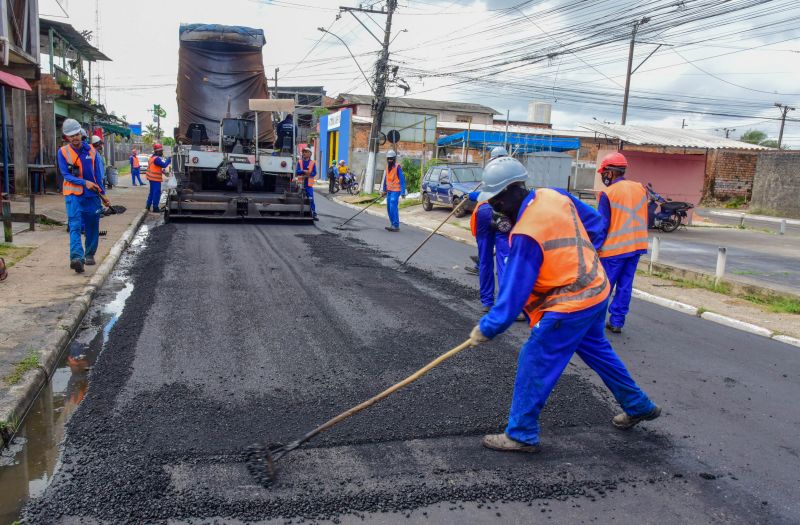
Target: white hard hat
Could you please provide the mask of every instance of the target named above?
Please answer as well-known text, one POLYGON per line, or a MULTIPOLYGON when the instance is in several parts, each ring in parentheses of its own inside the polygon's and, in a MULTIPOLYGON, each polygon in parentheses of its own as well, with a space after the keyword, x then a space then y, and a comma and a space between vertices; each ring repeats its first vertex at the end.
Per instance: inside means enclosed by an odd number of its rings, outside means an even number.
POLYGON ((496 147, 491 150, 490 159, 494 159, 498 157, 508 156, 508 152, 507 151, 504 147, 500 146, 496 147))
POLYGON ((75 119, 68 118, 63 122, 62 127, 62 133, 66 136, 70 136, 78 134, 82 132, 81 124, 75 119))
POLYGON ((525 167, 517 160, 511 157, 499 157, 492 160, 485 166, 483 174, 483 185, 482 190, 478 197, 478 202, 490 199, 498 194, 509 185, 515 182, 525 182, 528 178, 528 173, 525 167))
POLYGON ((103 141, 99 136, 95 135, 93 135, 91 139, 91 144, 94 145, 103 141))
POLYGON ((396 152, 393 150, 388 150, 386 156, 388 158, 396 158, 396 152))

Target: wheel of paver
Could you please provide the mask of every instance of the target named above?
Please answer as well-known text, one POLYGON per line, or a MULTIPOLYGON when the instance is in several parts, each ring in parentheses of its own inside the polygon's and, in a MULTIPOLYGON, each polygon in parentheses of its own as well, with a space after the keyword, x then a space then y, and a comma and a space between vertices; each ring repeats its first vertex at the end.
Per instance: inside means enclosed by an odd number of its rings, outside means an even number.
POLYGON ((431 211, 433 209, 433 205, 428 194, 424 193, 422 197, 422 204, 423 210, 427 211, 431 211))
POLYGON ((458 198, 454 198, 453 201, 453 206, 456 210, 454 214, 455 217, 460 218, 464 217, 467 213, 465 206, 458 207, 462 200, 458 198))
POLYGON ((332 186, 331 193, 337 193, 340 189, 340 187, 338 181, 334 181, 332 186))
POLYGON ((661 230, 667 233, 674 232, 680 226, 681 222, 681 217, 677 214, 673 214, 667 219, 661 222, 661 230))
POLYGON ((164 219, 164 223, 169 223, 170 221, 170 211, 169 202, 167 202, 164 208, 164 213, 163 211, 164 219))
POLYGON ((352 182, 349 187, 348 190, 351 195, 357 195, 359 192, 359 186, 357 182, 352 182))

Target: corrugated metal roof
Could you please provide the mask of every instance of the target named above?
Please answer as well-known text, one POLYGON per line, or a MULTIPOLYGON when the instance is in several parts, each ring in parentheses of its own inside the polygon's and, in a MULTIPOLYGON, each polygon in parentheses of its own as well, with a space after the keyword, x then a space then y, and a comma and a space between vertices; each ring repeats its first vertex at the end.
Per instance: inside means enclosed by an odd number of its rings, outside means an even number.
POLYGON ((592 131, 598 135, 636 145, 707 149, 732 149, 769 150, 774 149, 765 147, 685 129, 675 129, 646 126, 609 124, 594 123, 581 123, 579 126, 592 131))
POLYGON ((52 28, 68 41, 70 45, 74 48, 86 59, 90 61, 111 61, 111 59, 89 43, 74 27, 68 24, 56 21, 40 18, 40 30, 41 34, 46 34, 52 28))
MULTIPOLYGON (((397 97, 389 97, 387 109, 408 109, 461 112, 468 113, 479 113, 492 115, 499 114, 498 111, 486 106, 478 104, 458 102, 441 101, 421 99, 397 97)), ((337 103, 330 107, 336 107, 355 104, 364 105, 372 105, 373 96, 369 95, 346 94, 341 94, 336 98, 337 103)))
MULTIPOLYGON (((522 135, 550 136, 557 137, 574 137, 592 139, 595 137, 595 133, 590 131, 582 130, 567 130, 528 126, 516 125, 509 125, 508 130, 509 134, 522 135)), ((473 123, 470 127, 469 123, 455 122, 437 121, 437 129, 454 130, 465 130, 470 129, 474 131, 499 132, 504 133, 506 129, 505 124, 485 124, 473 123)), ((352 117, 354 123, 368 124, 372 123, 372 117, 356 116, 352 117)))

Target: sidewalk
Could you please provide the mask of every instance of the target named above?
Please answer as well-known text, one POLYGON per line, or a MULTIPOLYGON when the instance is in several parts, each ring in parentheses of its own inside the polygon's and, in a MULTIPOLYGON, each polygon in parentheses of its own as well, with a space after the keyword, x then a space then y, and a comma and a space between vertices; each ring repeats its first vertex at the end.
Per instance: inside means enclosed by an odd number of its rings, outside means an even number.
MULTIPOLYGON (((675 301, 695 305, 704 312, 715 312, 743 322, 760 326, 778 334, 783 334, 800 339, 800 315, 794 314, 772 312, 767 306, 701 288, 688 288, 670 280, 644 274, 640 272, 637 276, 634 285, 637 289, 675 301)), ((400 209, 401 228, 403 224, 413 225, 431 232, 451 211, 446 208, 435 208, 429 212, 425 212, 420 205, 400 209)), ((454 240, 475 246, 475 241, 469 229, 469 216, 460 219, 452 218, 438 232, 444 236, 454 240)), ((356 207, 348 202, 359 198, 338 194, 333 196, 328 195, 326 187, 321 193, 335 202, 356 207)), ((365 212, 373 215, 386 217, 385 207, 378 208, 374 206, 365 212)), ((725 278, 737 277, 744 283, 750 283, 749 276, 729 276, 725 278)), ((793 253, 794 248, 782 247, 778 252, 786 251, 793 253)), ((770 250, 777 251, 773 245, 770 250)))
MULTIPOLYGON (((124 183, 107 192, 113 204, 126 206, 127 213, 102 218, 100 228, 106 235, 100 237, 96 266, 87 266, 84 274, 78 274, 69 268, 68 246, 69 240, 65 225, 36 224, 36 230, 15 234, 13 244, 0 246, 15 259, 6 281, 0 283, 0 384, 0 432, 21 419, 57 360, 59 354, 68 341, 88 306, 94 293, 110 271, 144 215, 143 211, 148 186, 132 188, 124 183)), ((57 220, 65 215, 63 195, 37 196, 37 213, 57 220)), ((18 205, 28 210, 27 201, 14 203, 15 212, 18 205)))

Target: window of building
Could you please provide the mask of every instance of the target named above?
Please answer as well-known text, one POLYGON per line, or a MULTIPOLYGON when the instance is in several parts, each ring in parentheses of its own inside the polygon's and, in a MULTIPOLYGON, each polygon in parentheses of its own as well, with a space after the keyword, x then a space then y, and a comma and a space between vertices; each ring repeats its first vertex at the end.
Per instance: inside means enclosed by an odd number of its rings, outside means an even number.
POLYGON ((469 115, 457 114, 456 117, 456 122, 460 122, 467 123, 471 121, 472 117, 469 115))

